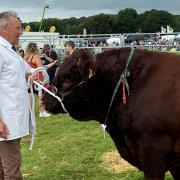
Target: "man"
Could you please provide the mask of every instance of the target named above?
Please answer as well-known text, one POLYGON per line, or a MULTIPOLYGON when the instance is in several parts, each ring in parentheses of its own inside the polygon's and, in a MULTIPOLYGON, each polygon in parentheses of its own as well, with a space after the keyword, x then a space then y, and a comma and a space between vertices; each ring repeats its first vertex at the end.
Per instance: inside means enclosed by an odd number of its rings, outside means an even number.
MULTIPOLYGON (((57 60, 57 53, 51 48, 50 47, 48 44, 45 44, 43 48, 44 52, 43 56, 44 54, 45 64, 43 65, 48 65, 48 64, 53 62, 57 60)), ((56 65, 53 65, 53 66, 47 69, 47 72, 49 76, 50 84, 51 84, 53 79, 55 75, 56 69, 56 65)))
POLYGON ((21 24, 17 17, 17 13, 10 11, 0 13, 0 180, 22 180, 23 178, 20 169, 21 162, 20 143, 21 138, 29 134, 30 131, 34 132, 35 128, 29 118, 29 110, 28 95, 26 81, 25 72, 26 74, 25 65, 25 61, 11 48, 17 43, 22 32, 21 24))
POLYGON ((72 41, 68 41, 65 43, 65 47, 66 55, 69 55, 73 53, 75 49, 75 43, 72 41))

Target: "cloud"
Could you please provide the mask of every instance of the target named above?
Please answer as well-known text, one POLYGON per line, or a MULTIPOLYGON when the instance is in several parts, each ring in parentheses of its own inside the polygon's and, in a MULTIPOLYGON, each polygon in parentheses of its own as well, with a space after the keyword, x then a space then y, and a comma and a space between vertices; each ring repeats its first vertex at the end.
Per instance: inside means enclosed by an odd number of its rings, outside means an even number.
MULTIPOLYGON (((80 18, 78 17, 86 16, 85 17, 101 13, 105 13, 116 14, 121 10, 127 8, 131 8, 135 9, 138 13, 141 13, 148 10, 154 9, 161 10, 165 10, 170 12, 174 14, 179 14, 180 0, 148 0, 150 1, 144 0, 88 0, 90 1, 84 0, 55 0, 55 5, 50 5, 50 9, 46 9, 45 18, 49 18, 54 17, 62 19, 71 17, 75 17, 80 18)), ((44 5, 45 7, 45 0, 33 0, 29 1, 25 0, 7 0, 2 3, 1 2, 0 11, 12 10, 16 11, 19 15, 23 22, 36 21, 40 21, 42 16, 44 5)))

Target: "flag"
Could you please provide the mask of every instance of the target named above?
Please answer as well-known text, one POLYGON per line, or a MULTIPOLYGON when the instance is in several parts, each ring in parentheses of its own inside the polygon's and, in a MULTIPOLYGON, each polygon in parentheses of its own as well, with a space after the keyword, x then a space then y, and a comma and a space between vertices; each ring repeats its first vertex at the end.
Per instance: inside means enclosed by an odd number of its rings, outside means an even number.
POLYGON ((83 37, 86 37, 87 33, 86 29, 83 29, 83 37))
POLYGON ((55 26, 51 26, 49 32, 55 32, 56 28, 55 26))
POLYGON ((24 30, 25 32, 29 32, 31 28, 31 26, 30 25, 26 25, 25 29, 24 30))
POLYGON ((165 29, 162 25, 161 27, 161 33, 166 33, 166 27, 165 29))
POLYGON ((168 25, 167 26, 167 33, 173 33, 173 29, 168 25))

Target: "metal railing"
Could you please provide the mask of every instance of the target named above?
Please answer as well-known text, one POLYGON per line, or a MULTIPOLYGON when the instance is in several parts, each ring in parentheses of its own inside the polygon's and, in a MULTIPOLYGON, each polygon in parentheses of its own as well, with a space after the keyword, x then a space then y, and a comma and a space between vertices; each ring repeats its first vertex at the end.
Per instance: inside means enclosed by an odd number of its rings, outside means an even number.
POLYGON ((77 48, 85 48, 89 49, 95 53, 101 52, 104 50, 112 48, 116 48, 132 46, 136 48, 143 48, 155 51, 170 51, 174 50, 179 51, 180 47, 179 43, 180 37, 177 44, 175 41, 170 42, 171 38, 170 37, 180 34, 179 32, 171 33, 135 33, 113 34, 102 34, 72 35, 60 35, 57 33, 52 33, 28 32, 30 33, 25 33, 21 36, 20 40, 20 44, 24 50, 28 42, 36 42, 39 46, 39 48, 42 48, 44 44, 48 44, 52 46, 58 51, 62 53, 64 53, 64 43, 69 40, 71 40, 75 42, 77 48), (119 42, 117 43, 107 44, 107 40, 110 39, 112 40, 113 38, 117 40, 118 38, 119 42), (166 42, 162 42, 156 41, 154 40, 158 37, 162 39, 166 37, 166 42), (138 40, 135 40, 139 38, 142 38, 138 40), (142 40, 143 36, 145 38, 142 40), (95 44, 92 43, 97 43, 95 44))

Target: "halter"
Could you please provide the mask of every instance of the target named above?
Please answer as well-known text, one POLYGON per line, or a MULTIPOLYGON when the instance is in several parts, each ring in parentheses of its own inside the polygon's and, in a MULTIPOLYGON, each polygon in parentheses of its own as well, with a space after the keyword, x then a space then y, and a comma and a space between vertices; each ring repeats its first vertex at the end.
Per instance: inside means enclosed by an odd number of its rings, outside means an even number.
POLYGON ((122 72, 120 76, 120 78, 114 90, 111 100, 108 110, 107 115, 106 113, 106 117, 104 123, 105 124, 101 124, 102 130, 105 138, 105 133, 106 129, 109 116, 110 111, 112 106, 112 104, 116 95, 121 83, 123 83, 123 100, 124 104, 126 103, 125 88, 126 87, 128 94, 128 95, 130 94, 129 87, 127 79, 127 77, 131 76, 130 75, 130 71, 129 73, 128 67, 134 53, 134 48, 132 47, 128 58, 127 61, 125 68, 122 72))
MULTIPOLYGON (((61 97, 56 95, 57 91, 57 87, 53 85, 51 88, 55 90, 51 91, 43 86, 42 84, 36 81, 33 81, 33 83, 37 85, 40 89, 42 89, 55 98, 60 102, 61 106, 65 113, 67 113, 69 116, 69 113, 65 107, 64 103, 63 102, 64 97, 70 94, 74 91, 75 88, 79 87, 83 87, 83 85, 87 83, 87 81, 94 76, 96 74, 92 74, 88 79, 88 80, 85 81, 84 80, 79 83, 71 88, 61 99, 61 97)), ((36 68, 33 73, 34 74, 41 72, 45 72, 45 76, 46 74, 45 78, 47 76, 49 75, 47 73, 43 67, 38 67, 40 68, 36 68)))
POLYGON ((93 72, 90 68, 89 71, 89 78, 87 80, 83 80, 76 85, 75 85, 67 92, 62 95, 62 100, 59 96, 55 95, 57 94, 57 88, 54 84, 51 88, 51 91, 50 91, 47 89, 45 90, 44 86, 43 89, 57 99, 58 99, 59 103, 60 102, 63 109, 67 114, 69 114, 66 109, 62 101, 63 101, 64 98, 70 94, 78 87, 83 87, 88 81, 88 80, 94 76, 95 76, 95 72, 93 72))
MULTIPOLYGON (((70 94, 75 90, 75 88, 79 87, 83 87, 87 82, 88 81, 83 81, 85 80, 82 81, 76 85, 71 88, 70 90, 65 93, 64 92, 61 96, 62 98, 62 102, 64 98, 70 94)), ((51 88, 51 91, 54 92, 52 93, 56 95, 57 93, 57 88, 54 84, 51 88)))

